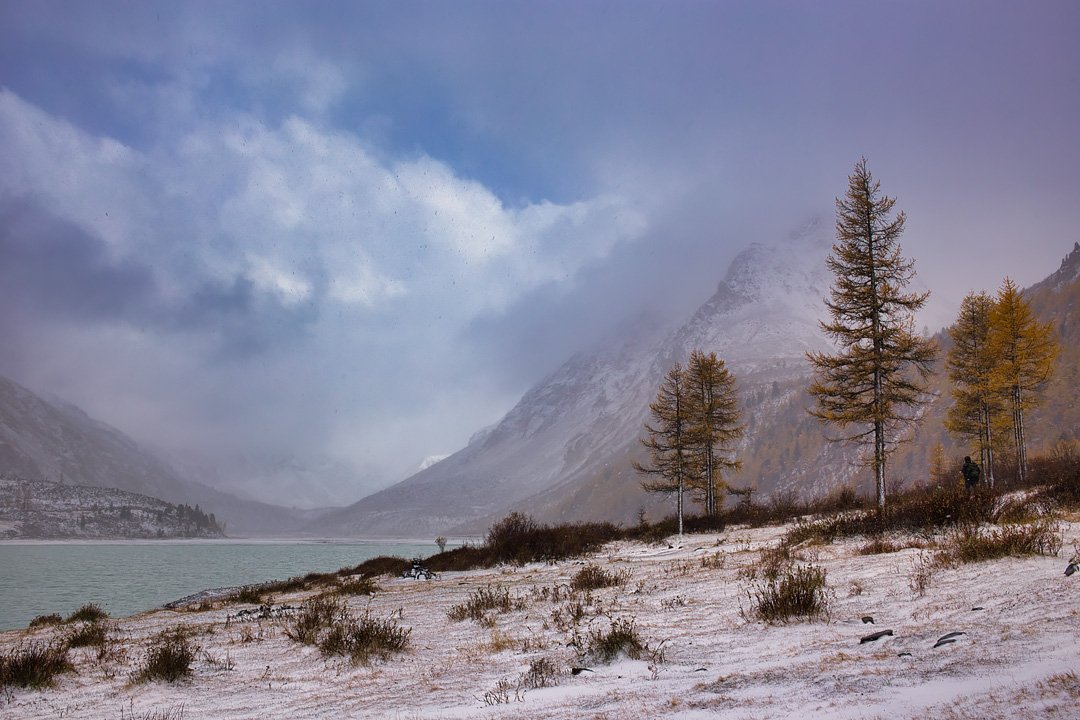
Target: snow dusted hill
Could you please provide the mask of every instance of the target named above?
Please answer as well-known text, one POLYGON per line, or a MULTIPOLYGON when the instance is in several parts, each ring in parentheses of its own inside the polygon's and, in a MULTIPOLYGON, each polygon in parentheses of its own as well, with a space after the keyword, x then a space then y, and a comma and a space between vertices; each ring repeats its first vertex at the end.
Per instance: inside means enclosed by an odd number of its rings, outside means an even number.
POLYGON ((227 522, 232 534, 286 533, 293 531, 311 516, 271 505, 243 500, 180 476, 174 469, 115 428, 92 418, 75 406, 58 401, 47 401, 13 381, 0 377, 0 471, 29 480, 118 489, 149 496, 173 503, 198 504, 227 522))
MULTIPOLYGON (((714 295, 681 328, 660 333, 643 329, 620 344, 577 355, 532 389, 496 426, 474 438, 466 448, 406 480, 323 519, 313 529, 330 534, 382 536, 482 532, 489 522, 513 509, 522 509, 541 519, 632 519, 638 508, 657 502, 641 493, 630 465, 648 410, 662 376, 676 360, 685 361, 693 348, 716 352, 735 373, 742 394, 754 406, 746 409, 767 415, 793 400, 792 380, 802 383, 808 372, 804 352, 828 347, 818 325, 830 279, 823 261, 830 249, 831 226, 815 220, 775 245, 754 244, 736 257, 714 295)), ((754 428, 769 427, 761 417, 754 428)))
POLYGON ((157 538, 224 537, 224 532, 213 516, 205 514, 197 507, 175 505, 147 496, 115 489, 25 480, 0 474, 0 539, 77 538, 86 539, 121 538, 157 538))

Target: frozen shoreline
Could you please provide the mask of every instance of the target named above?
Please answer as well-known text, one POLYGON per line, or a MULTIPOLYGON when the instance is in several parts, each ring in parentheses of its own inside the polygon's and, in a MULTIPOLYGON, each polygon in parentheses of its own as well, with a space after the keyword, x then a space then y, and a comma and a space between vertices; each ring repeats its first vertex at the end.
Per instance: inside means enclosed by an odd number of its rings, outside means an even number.
MULTIPOLYGON (((953 719, 1073 713, 1080 689, 1076 676, 1080 647, 1070 639, 1075 622, 1076 580, 1062 576, 1068 557, 1010 558, 937 571, 923 598, 910 591, 909 576, 922 551, 913 548, 880 555, 859 556, 857 540, 802 549, 806 559, 825 569, 833 597, 830 621, 769 626, 747 618, 749 581, 744 576, 764 546, 776 543, 784 528, 734 529, 719 534, 687 536, 677 548, 616 542, 586 560, 447 573, 432 581, 379 578, 382 593, 347 599, 354 612, 396 618, 411 631, 409 651, 366 666, 321 657, 317 649, 288 639, 285 619, 238 618, 242 605, 200 612, 158 610, 115 621, 115 633, 125 648, 123 661, 98 662, 91 647, 71 650, 79 673, 61 676, 55 688, 43 691, 16 690, 0 702, 0 711, 31 720, 132 708, 138 714, 184 707, 184 718, 521 718, 642 717, 687 718, 865 717, 920 718, 942 713, 953 719), (566 606, 541 597, 542 589, 566 584, 586 561, 631 574, 625 586, 594 591, 577 631, 604 630, 613 619, 632 619, 649 646, 663 648, 662 662, 623 659, 573 676, 568 670, 582 662, 552 616, 566 606), (189 680, 132 686, 129 674, 141 662, 148 637, 178 623, 194 628, 201 651, 189 680), (501 585, 522 602, 517 610, 492 616, 491 625, 448 620, 447 610, 488 585, 501 585), (558 686, 508 693, 507 703, 487 704, 502 681, 513 685, 537 658, 549 658, 560 670, 558 686), (870 631, 889 629, 894 633, 875 642, 859 643, 870 631), (962 632, 953 642, 934 648, 937 639, 950 632, 962 632)), ((0 632, 0 648, 51 636, 52 630, 0 632)), ((1080 539, 1080 525, 1064 522, 1065 556, 1080 539)), ((275 596, 275 603, 299 604, 310 592, 275 596)))

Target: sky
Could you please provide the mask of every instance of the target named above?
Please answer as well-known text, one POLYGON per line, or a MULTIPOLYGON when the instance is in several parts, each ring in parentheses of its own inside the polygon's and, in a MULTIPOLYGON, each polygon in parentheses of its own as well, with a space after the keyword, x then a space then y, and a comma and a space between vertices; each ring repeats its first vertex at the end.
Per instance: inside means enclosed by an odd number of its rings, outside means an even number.
POLYGON ((901 244, 932 297, 923 322, 933 330, 950 320, 967 291, 996 288, 1007 274, 1023 287, 1046 277, 1080 238, 1080 4, 1073 2, 470 1, 458 2, 61 2, 10 0, 0 4, 0 375, 66 399, 151 446, 226 468, 290 457, 299 467, 338 467, 324 497, 343 504, 405 477, 428 458, 457 450, 572 354, 613 337, 642 317, 683 320, 715 290, 733 256, 751 242, 776 242, 814 216, 828 220, 860 156, 909 218, 901 244))

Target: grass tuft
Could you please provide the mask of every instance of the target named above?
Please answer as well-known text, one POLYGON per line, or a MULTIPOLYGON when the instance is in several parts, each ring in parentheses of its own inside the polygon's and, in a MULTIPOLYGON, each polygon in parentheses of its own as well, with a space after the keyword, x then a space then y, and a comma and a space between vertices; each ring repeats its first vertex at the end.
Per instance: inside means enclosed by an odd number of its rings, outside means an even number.
POLYGON ((595 564, 588 564, 579 570, 571 579, 570 583, 572 590, 576 592, 587 591, 623 585, 627 578, 626 574, 612 571, 607 571, 595 564))
POLYGON ((133 679, 138 683, 161 680, 171 683, 191 675, 191 665, 199 650, 190 640, 190 631, 180 626, 159 632, 149 642, 142 667, 138 670, 133 679))
POLYGON ((285 632, 291 639, 306 645, 317 645, 324 632, 335 626, 347 611, 341 598, 330 595, 319 595, 309 599, 302 604, 299 611, 291 620, 285 632))
POLYGON ((498 613, 509 613, 514 609, 515 603, 510 595, 509 588, 504 585, 489 585, 473 590, 465 602, 454 605, 447 612, 447 616, 451 621, 458 622, 467 619, 482 622, 486 615, 487 611, 492 610, 498 613))
POLYGON ((624 656, 631 659, 641 659, 649 654, 648 647, 637 630, 635 619, 612 619, 609 629, 605 631, 595 630, 591 631, 588 638, 585 654, 596 662, 606 664, 624 656))
POLYGON ((1044 518, 1029 524, 1010 524, 997 528, 981 529, 975 526, 965 525, 957 529, 947 537, 939 558, 940 564, 979 562, 1013 556, 1055 556, 1060 552, 1062 544, 1062 533, 1060 523, 1044 518))
POLYGON ((354 618, 345 611, 332 625, 318 644, 320 650, 324 657, 335 656, 347 657, 354 663, 367 663, 374 657, 385 659, 392 653, 402 652, 408 645, 411 628, 401 628, 394 619, 384 620, 372 617, 368 611, 358 618, 354 618))
POLYGON ((75 622, 84 622, 93 623, 108 618, 108 613, 95 603, 89 603, 81 607, 68 616, 66 622, 70 623, 75 622))
POLYGON ((75 670, 68 658, 66 644, 57 641, 47 642, 38 641, 19 645, 0 656, 0 687, 12 686, 39 689, 52 686, 57 675, 75 670))
POLYGON ((811 565, 804 566, 792 566, 772 577, 768 577, 748 591, 756 617, 770 624, 785 623, 794 618, 812 619, 828 615, 829 599, 825 570, 811 565))
POLYGON ((64 622, 63 618, 59 614, 53 613, 51 614, 45 614, 34 617, 30 622, 28 626, 31 629, 39 627, 60 625, 64 622))

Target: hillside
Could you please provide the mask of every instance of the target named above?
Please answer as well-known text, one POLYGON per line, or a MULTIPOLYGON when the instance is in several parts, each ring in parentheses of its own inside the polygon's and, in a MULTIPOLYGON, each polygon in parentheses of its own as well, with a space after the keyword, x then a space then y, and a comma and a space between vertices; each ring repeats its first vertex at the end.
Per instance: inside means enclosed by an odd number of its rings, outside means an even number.
POLYGON ((174 469, 118 430, 92 418, 75 406, 59 401, 48 401, 10 380, 0 376, 0 472, 28 480, 103 488, 113 488, 154 498, 175 504, 198 505, 227 523, 231 534, 287 534, 296 530, 314 515, 238 498, 180 476, 174 469))
POLYGON ((205 538, 224 537, 225 529, 212 514, 208 515, 197 506, 176 505, 143 495, 114 489, 26 480, 0 474, 0 539, 60 539, 157 538, 205 538))

